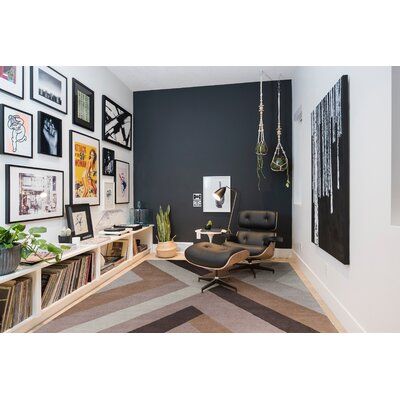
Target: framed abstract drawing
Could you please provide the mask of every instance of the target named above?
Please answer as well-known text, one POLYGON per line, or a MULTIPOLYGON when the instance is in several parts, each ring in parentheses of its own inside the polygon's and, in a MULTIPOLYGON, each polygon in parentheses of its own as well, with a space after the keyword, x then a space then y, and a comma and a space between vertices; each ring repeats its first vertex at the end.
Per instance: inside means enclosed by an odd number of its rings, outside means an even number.
POLYGON ((103 95, 102 99, 103 111, 103 132, 102 139, 109 142, 126 149, 131 150, 132 146, 132 114, 127 111, 110 99, 103 95))
POLYGON ((33 158, 33 115, 9 106, 2 104, 0 107, 0 153, 27 158, 33 158))
POLYGON ((114 182, 104 182, 104 186, 103 190, 104 196, 104 209, 107 210, 114 209, 115 199, 115 189, 114 182))
POLYGON ((115 160, 115 204, 125 204, 129 203, 130 199, 130 188, 129 173, 130 167, 129 163, 119 160, 115 160))
POLYGON ((99 140, 70 129, 70 204, 78 204, 87 203, 90 205, 100 205, 100 190, 99 147, 99 140))
POLYGON ((0 91, 2 91, 18 98, 23 99, 24 97, 24 66, 0 66, 0 91))
POLYGON ((63 171, 6 164, 6 187, 10 189, 6 191, 6 224, 12 223, 62 217, 64 214, 64 175, 63 171))
POLYGON ((231 212, 231 201, 230 190, 226 191, 224 196, 220 200, 216 200, 213 196, 213 193, 220 188, 226 186, 231 187, 231 176, 203 176, 203 212, 231 212))
POLYGON ((90 89, 86 86, 74 78, 72 80, 72 103, 73 112, 72 119, 74 124, 94 132, 94 108, 95 96, 94 91, 90 89))
POLYGON ((91 216, 90 205, 88 204, 79 204, 77 205, 66 205, 67 224, 71 231, 72 236, 79 237, 83 240, 88 239, 93 237, 93 229, 91 216))
POLYGON ((114 159, 115 161, 115 153, 112 149, 104 148, 103 147, 102 152, 102 153, 103 175, 110 176, 114 176, 115 174, 114 159))
POLYGON ((38 114, 38 153, 58 157, 62 157, 62 120, 43 112, 39 111, 38 114))
POLYGON ((36 101, 60 112, 67 114, 67 78, 52 68, 47 66, 34 66, 30 68, 31 76, 31 99, 36 101))

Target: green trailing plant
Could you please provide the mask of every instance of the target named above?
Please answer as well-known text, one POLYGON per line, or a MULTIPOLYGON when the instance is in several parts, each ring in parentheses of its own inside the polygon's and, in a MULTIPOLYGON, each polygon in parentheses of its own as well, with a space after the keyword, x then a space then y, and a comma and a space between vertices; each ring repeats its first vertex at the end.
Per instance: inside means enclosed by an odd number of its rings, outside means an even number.
POLYGON ((9 249, 19 245, 21 246, 21 258, 24 259, 28 258, 32 253, 42 259, 50 254, 54 254, 56 261, 60 261, 63 252, 63 248, 60 248, 52 244, 41 238, 42 234, 47 232, 46 227, 32 227, 25 233, 26 225, 18 223, 11 225, 8 229, 0 226, 0 249, 9 249), (47 252, 47 255, 42 253, 47 252))
POLYGON ((265 143, 266 142, 258 142, 256 146, 255 151, 257 159, 257 167, 256 169, 258 181, 258 189, 260 192, 261 188, 260 186, 261 182, 261 178, 265 179, 264 170, 264 158, 267 153, 267 147, 265 143))
POLYGON ((164 212, 161 206, 159 207, 159 211, 156 217, 157 227, 157 238, 159 242, 165 242, 173 240, 175 236, 171 239, 171 235, 170 214, 170 206, 169 204, 164 212))

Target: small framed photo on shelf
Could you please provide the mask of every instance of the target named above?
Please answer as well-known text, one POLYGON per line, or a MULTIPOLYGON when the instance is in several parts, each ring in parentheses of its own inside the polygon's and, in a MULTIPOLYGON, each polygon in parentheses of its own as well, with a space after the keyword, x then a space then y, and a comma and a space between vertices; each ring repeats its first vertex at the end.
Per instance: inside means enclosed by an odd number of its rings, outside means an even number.
POLYGON ((90 89, 86 86, 74 78, 72 80, 72 91, 73 95, 72 102, 73 113, 72 118, 74 124, 94 132, 94 109, 95 95, 94 91, 90 89))
POLYGON ((64 215, 64 172, 56 170, 28 167, 6 164, 6 224, 11 223, 22 222, 61 217, 64 215))
POLYGON ((38 153, 58 157, 62 157, 62 120, 56 117, 50 115, 46 113, 39 111, 38 114, 38 153))
POLYGON ((129 203, 130 199, 130 182, 129 178, 130 164, 126 162, 119 160, 115 160, 115 204, 125 204, 129 203))
POLYGON ((67 114, 67 78, 52 68, 47 66, 32 66, 30 70, 31 72, 31 99, 36 101, 62 113, 67 114))
POLYGON ((15 97, 22 99, 24 98, 24 66, 0 66, 0 90, 15 97))
POLYGON ((103 190, 104 196, 104 209, 107 210, 114 209, 115 205, 115 191, 114 182, 104 182, 104 186, 103 190))
POLYGON ((102 153, 103 175, 110 176, 114 176, 115 174, 115 165, 114 167, 115 154, 114 150, 113 150, 103 147, 102 152, 102 153))
POLYGON ((67 220, 68 227, 71 229, 71 233, 73 237, 79 237, 83 240, 93 238, 93 231, 91 215, 90 208, 90 204, 78 204, 74 205, 65 205, 66 210, 67 220))
POLYGON ((0 152, 4 154, 28 158, 33 158, 33 115, 27 112, 2 104, 0 106, 0 152))

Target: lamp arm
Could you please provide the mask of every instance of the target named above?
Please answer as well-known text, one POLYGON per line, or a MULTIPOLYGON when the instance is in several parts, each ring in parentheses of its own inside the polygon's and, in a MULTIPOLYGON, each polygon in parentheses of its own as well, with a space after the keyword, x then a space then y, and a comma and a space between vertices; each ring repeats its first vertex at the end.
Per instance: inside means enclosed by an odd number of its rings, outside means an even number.
POLYGON ((230 233, 231 233, 230 229, 232 218, 234 211, 237 197, 238 191, 228 186, 226 187, 230 189, 231 193, 232 192, 235 194, 232 208, 229 220, 228 229, 226 230, 230 233))

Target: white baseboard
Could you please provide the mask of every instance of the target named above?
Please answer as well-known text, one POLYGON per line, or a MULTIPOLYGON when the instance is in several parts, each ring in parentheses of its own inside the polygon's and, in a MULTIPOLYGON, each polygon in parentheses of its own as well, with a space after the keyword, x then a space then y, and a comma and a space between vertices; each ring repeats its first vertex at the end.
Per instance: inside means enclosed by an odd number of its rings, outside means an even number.
POLYGON ((317 275, 314 272, 304 260, 299 256, 295 250, 292 250, 293 257, 297 260, 300 267, 303 272, 322 298, 326 304, 340 322, 347 332, 367 332, 362 326, 344 305, 339 300, 317 275))
POLYGON ((189 246, 193 245, 193 242, 176 242, 177 248, 178 246, 178 251, 180 252, 184 252, 189 246))
POLYGON ((282 259, 290 258, 292 255, 292 249, 288 249, 276 248, 275 249, 273 258, 284 258, 282 259))

